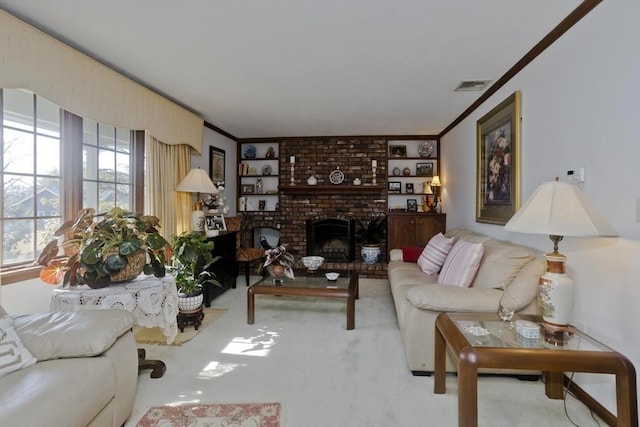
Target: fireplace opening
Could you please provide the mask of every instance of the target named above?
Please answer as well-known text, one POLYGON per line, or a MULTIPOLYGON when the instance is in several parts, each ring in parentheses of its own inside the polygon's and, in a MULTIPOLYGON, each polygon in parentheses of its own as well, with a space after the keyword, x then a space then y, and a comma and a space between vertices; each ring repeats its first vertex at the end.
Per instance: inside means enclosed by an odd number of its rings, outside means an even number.
POLYGON ((355 260, 355 219, 341 218, 327 218, 325 219, 308 219, 306 223, 306 229, 307 255, 316 255, 324 257, 326 261, 333 262, 351 262, 355 260))

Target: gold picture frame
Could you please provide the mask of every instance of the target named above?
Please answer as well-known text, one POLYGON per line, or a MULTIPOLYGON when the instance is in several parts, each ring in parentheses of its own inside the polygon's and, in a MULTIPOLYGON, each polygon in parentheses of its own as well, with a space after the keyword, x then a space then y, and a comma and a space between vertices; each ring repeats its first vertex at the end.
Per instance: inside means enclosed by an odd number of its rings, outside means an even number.
POLYGON ((476 204, 476 222, 504 225, 520 207, 521 191, 521 106, 521 96, 520 91, 516 91, 477 121, 477 181, 476 204))

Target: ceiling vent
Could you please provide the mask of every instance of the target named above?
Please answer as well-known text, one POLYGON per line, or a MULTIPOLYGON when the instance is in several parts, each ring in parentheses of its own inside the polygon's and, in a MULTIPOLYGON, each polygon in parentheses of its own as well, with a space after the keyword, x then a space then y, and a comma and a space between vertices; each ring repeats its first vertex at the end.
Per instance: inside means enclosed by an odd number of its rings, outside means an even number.
POLYGON ((486 86, 490 83, 490 80, 476 80, 474 81, 464 81, 460 82, 458 86, 456 87, 455 91, 480 91, 484 90, 486 86))

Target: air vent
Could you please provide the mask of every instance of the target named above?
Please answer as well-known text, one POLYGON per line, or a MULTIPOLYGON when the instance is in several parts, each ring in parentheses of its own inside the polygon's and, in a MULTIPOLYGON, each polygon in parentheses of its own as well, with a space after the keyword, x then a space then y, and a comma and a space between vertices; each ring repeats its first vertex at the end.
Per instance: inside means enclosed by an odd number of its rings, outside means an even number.
POLYGON ((482 91, 490 82, 490 80, 477 80, 475 81, 463 81, 456 87, 455 91, 482 91))

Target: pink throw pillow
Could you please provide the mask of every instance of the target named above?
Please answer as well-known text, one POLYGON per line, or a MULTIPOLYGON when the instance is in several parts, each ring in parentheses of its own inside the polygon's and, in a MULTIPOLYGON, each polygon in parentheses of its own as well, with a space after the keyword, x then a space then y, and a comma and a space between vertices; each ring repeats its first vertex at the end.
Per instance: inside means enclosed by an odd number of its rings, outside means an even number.
POLYGON ((404 262, 409 262, 416 263, 423 249, 424 248, 418 247, 401 247, 404 262))
POLYGON ((444 263, 446 258, 454 243, 454 239, 447 238, 441 233, 439 233, 431 238, 418 258, 417 263, 420 268, 425 274, 432 275, 437 275, 440 271, 444 263))
POLYGON ((443 285, 450 285, 464 287, 468 287, 472 282, 479 267, 483 254, 483 245, 480 243, 475 243, 459 240, 450 251, 447 256, 439 276, 437 283, 443 285))

